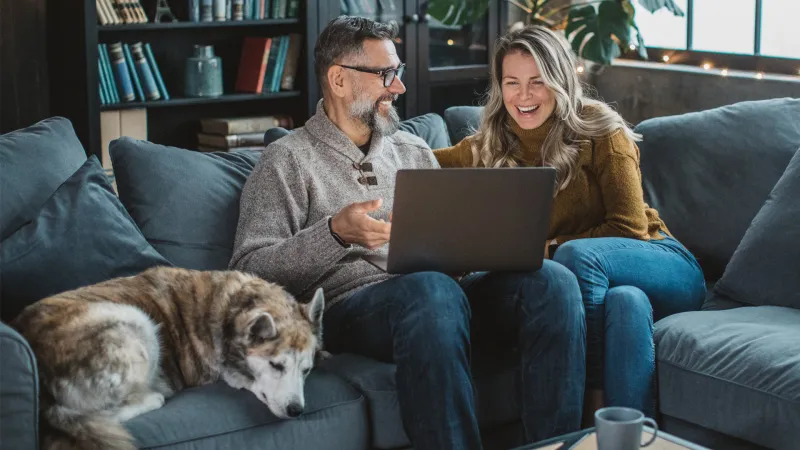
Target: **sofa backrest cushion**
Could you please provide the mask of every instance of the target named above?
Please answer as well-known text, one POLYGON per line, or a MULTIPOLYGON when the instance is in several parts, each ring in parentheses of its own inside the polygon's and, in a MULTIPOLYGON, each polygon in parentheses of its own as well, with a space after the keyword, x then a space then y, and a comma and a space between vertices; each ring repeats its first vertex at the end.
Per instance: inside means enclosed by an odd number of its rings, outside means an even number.
POLYGON ((231 256, 239 215, 239 200, 244 183, 261 155, 260 150, 248 150, 204 153, 160 145, 127 137, 111 141, 110 152, 120 199, 146 238, 167 260, 179 267, 201 270, 226 270, 231 256))
POLYGON ((445 122, 439 114, 429 113, 402 121, 399 129, 415 135, 423 139, 431 149, 447 148, 452 145, 450 139, 445 122))
POLYGON ((670 231, 697 257, 709 281, 720 277, 753 218, 759 210, 800 144, 800 99, 774 99, 739 103, 706 111, 646 120, 637 126, 635 131, 643 135, 643 141, 639 143, 645 200, 660 213, 670 231))
POLYGON ((46 199, 35 217, 0 245, 0 272, 2 276, 0 287, 1 308, 0 315, 5 321, 15 317, 25 306, 48 296, 116 277, 134 275, 150 267, 169 264, 146 240, 116 196, 97 157, 92 156, 46 199))
POLYGON ((450 137, 451 141, 454 145, 460 142, 466 137, 472 135, 479 126, 483 107, 475 106, 456 106, 447 108, 444 112, 444 118, 450 137))
POLYGON ((770 193, 769 197, 748 228, 741 242, 735 251, 721 279, 716 283, 713 291, 714 295, 739 302, 758 306, 762 305, 783 306, 800 309, 800 149, 798 149, 784 173, 770 193))
POLYGON ((0 240, 7 238, 24 224, 34 219, 39 213, 40 208, 62 183, 70 177, 86 160, 86 154, 74 131, 70 121, 62 117, 54 117, 39 122, 27 128, 0 135, 0 202, 0 240))

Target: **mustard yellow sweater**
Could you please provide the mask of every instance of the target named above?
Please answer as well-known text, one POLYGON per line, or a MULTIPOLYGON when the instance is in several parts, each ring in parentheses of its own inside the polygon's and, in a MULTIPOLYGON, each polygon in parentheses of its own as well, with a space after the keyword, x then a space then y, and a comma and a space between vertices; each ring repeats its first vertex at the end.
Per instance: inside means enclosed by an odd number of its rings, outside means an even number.
MULTIPOLYGON (((575 174, 567 187, 557 193, 553 201, 548 240, 556 239, 559 244, 575 239, 595 237, 625 237, 643 240, 663 240, 659 230, 670 233, 656 210, 644 203, 638 148, 622 131, 618 130, 610 135, 595 139, 580 145, 579 159, 575 174)), ((532 130, 521 129, 511 118, 513 131, 520 139, 523 152, 520 165, 529 166, 541 165, 540 151, 543 143, 555 120, 551 117, 541 126, 532 130)), ((433 151, 441 167, 472 167, 473 155, 471 148, 471 137, 467 137, 455 146, 433 151)))

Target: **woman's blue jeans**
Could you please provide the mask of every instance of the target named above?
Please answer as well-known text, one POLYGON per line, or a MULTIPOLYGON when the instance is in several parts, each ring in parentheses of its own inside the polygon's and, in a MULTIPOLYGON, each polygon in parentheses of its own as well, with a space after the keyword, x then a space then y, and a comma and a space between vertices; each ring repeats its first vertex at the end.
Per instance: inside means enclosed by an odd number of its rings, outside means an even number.
POLYGON ((635 408, 652 417, 655 413, 655 351, 653 339, 653 323, 664 317, 680 312, 700 309, 706 289, 702 271, 693 255, 675 239, 665 235, 663 240, 644 241, 626 238, 591 238, 569 241, 559 247, 553 259, 570 269, 577 277, 585 307, 587 326, 587 390, 604 390, 604 403, 608 406, 623 406, 635 408))

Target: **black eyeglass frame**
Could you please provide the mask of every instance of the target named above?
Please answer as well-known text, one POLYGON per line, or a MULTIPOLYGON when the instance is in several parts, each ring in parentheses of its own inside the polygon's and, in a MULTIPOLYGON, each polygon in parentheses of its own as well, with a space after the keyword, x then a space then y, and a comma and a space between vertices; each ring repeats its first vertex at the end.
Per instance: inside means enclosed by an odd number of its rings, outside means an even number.
POLYGON ((349 69, 358 71, 364 73, 369 73, 378 75, 383 77, 383 81, 384 87, 390 87, 395 78, 401 79, 406 67, 406 63, 402 63, 396 68, 378 69, 374 69, 362 67, 337 64, 338 66, 349 69), (393 75, 390 78, 389 75, 393 75))

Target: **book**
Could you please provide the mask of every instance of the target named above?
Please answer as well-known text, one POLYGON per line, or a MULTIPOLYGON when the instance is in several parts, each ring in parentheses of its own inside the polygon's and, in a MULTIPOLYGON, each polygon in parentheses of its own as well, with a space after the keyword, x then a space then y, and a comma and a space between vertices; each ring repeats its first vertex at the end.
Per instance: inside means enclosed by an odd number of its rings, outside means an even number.
POLYGON ((262 93, 266 69, 267 60, 271 52, 272 42, 272 38, 250 37, 245 37, 242 48, 235 86, 236 92, 245 92, 262 93))
POLYGON ((98 44, 98 71, 100 84, 101 104, 110 104, 115 103, 114 98, 111 93, 111 88, 106 78, 105 68, 102 56, 102 47, 98 44))
POLYGON ((303 36, 300 34, 294 33, 290 35, 290 41, 286 57, 285 67, 280 84, 280 89, 288 91, 294 89, 294 85, 295 81, 299 57, 302 46, 303 36))
POLYGON ((109 55, 115 78, 120 95, 120 97, 123 101, 130 102, 135 100, 132 82, 122 48, 122 44, 119 42, 109 45, 109 55))
POLYGON ((170 98, 169 94, 167 90, 164 82, 158 65, 154 57, 151 47, 149 43, 144 43, 144 49, 145 55, 152 70, 161 95, 164 100, 169 100, 170 98))
POLYGON ((198 133, 198 144, 221 149, 226 149, 238 147, 256 146, 259 145, 263 146, 264 138, 264 131, 257 131, 257 132, 237 134, 220 135, 203 133, 198 133))
POLYGON ((213 0, 201 0, 201 22, 209 22, 213 21, 213 0))
POLYGON ((290 129, 294 126, 291 117, 281 114, 279 115, 248 117, 220 118, 215 118, 201 119, 201 128, 203 133, 211 134, 226 135, 241 134, 258 132, 262 133, 272 128, 279 127, 290 129))
POLYGON ((145 102, 145 98, 139 77, 133 61, 134 61, 129 47, 127 43, 123 43, 123 53, 125 54, 126 60, 133 83, 138 101, 145 102))
POLYGON ((100 44, 100 57, 103 69, 103 75, 105 79, 108 94, 109 94, 110 103, 119 103, 120 100, 118 92, 110 62, 107 44, 100 44))
POLYGON ((277 36, 272 38, 272 44, 268 59, 265 65, 265 75, 263 79, 263 84, 260 93, 268 93, 272 92, 271 90, 278 63, 278 58, 280 51, 282 36, 277 36))
POLYGON ((277 65, 272 81, 270 92, 278 92, 280 89, 280 84, 282 77, 282 75, 286 60, 286 56, 288 48, 290 36, 281 36, 281 42, 280 51, 278 55, 277 61, 277 65))
POLYGON ((130 45, 131 52, 133 56, 136 69, 141 81, 145 96, 150 101, 162 99, 160 93, 156 84, 155 79, 149 64, 144 54, 141 41, 130 45))

